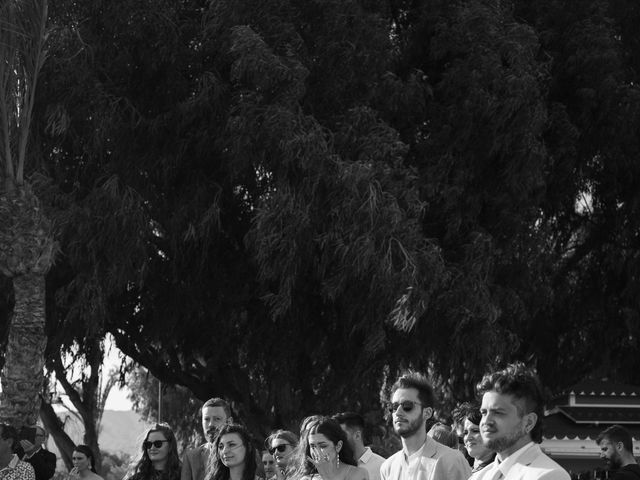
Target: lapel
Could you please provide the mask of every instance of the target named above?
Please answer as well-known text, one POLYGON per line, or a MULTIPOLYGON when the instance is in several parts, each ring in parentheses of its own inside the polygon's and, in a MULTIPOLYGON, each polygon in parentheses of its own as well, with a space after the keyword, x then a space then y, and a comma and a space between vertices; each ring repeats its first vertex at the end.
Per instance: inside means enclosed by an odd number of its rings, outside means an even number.
POLYGON ((199 452, 198 459, 200 462, 200 467, 204 469, 206 467, 209 456, 210 448, 209 444, 204 444, 199 448, 199 452))
POLYGON ((525 476, 525 467, 529 466, 542 452, 538 444, 535 444, 532 446, 518 458, 516 462, 509 470, 504 480, 517 480, 525 476))
POLYGON ((432 458, 436 455, 437 451, 437 443, 430 437, 428 435, 424 445, 422 453, 422 457, 427 457, 432 458))

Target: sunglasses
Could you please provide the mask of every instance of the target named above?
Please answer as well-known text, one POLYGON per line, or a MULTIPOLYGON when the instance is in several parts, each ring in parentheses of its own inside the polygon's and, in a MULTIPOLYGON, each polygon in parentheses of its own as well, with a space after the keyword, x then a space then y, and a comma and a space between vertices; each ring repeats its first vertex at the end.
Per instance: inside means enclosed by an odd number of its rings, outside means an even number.
POLYGON ((274 447, 270 447, 268 450, 271 455, 272 455, 277 451, 280 453, 284 453, 286 450, 287 446, 290 446, 290 444, 286 443, 282 443, 284 444, 280 444, 274 447))
POLYGON ((412 411, 416 405, 422 406, 422 403, 407 400, 400 402, 394 402, 389 405, 389 413, 395 413, 400 406, 402 408, 403 412, 408 413, 412 411))
POLYGON ((163 443, 168 442, 170 441, 168 440, 156 440, 154 441, 144 441, 143 444, 144 449, 148 449, 152 447, 152 446, 156 448, 161 448, 163 443))

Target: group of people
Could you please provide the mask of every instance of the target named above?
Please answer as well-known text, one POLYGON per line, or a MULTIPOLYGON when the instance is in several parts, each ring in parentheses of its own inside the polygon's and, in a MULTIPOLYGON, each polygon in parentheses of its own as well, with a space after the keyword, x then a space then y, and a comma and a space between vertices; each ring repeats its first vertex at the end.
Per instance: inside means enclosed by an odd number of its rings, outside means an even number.
MULTIPOLYGON (((33 438, 26 438, 23 432, 19 432, 11 425, 4 423, 0 423, 0 480, 50 480, 54 475, 57 461, 56 455, 43 448, 46 437, 46 431, 39 425, 33 428, 33 438)), ((74 449, 72 456, 73 467, 69 474, 70 480, 103 480, 96 472, 95 465, 95 458, 91 449, 85 445, 77 445, 74 449)))
MULTIPOLYGON (((339 413, 332 416, 314 415, 303 420, 297 433, 287 430, 276 430, 266 439, 264 449, 258 449, 246 427, 234 420, 229 403, 219 398, 209 399, 201 408, 202 427, 207 443, 186 451, 180 461, 176 436, 167 424, 157 424, 147 431, 141 446, 141 456, 125 480, 308 480, 570 480, 569 474, 539 448, 542 437, 543 396, 541 384, 533 371, 518 363, 486 375, 478 385, 479 403, 464 403, 453 411, 454 427, 450 428, 433 421, 436 400, 434 390, 425 375, 411 371, 400 376, 392 386, 388 406, 394 432, 401 438, 402 448, 386 459, 373 452, 364 442, 365 422, 361 416, 352 412, 339 413)), ((0 479, 49 480, 56 463, 35 443, 20 441, 24 452, 22 459, 13 454, 19 436, 12 427, 0 424, 0 468, 0 479)), ((603 431, 596 441, 609 468, 618 472, 615 480, 640 480, 640 468, 634 459, 631 434, 622 427, 613 426, 603 431)), ((95 471, 94 456, 88 447, 79 444, 73 453, 72 480, 102 480, 95 471)))
MULTIPOLYGON (((365 422, 359 414, 348 412, 327 416, 315 415, 302 420, 299 432, 276 430, 267 439, 259 460, 262 464, 264 477, 268 480, 568 480, 570 476, 561 466, 544 453, 539 444, 542 440, 543 390, 537 375, 520 362, 486 375, 478 385, 479 402, 459 405, 453 412, 454 427, 444 426, 433 421, 436 398, 432 387, 425 375, 415 372, 408 372, 398 378, 391 389, 388 405, 394 431, 402 440, 402 449, 386 459, 376 454, 364 444, 365 422)), ((185 453, 180 480, 254 480, 258 471, 257 455, 245 429, 234 422, 228 403, 221 399, 212 399, 202 406, 203 428, 209 442, 185 453)), ((630 435, 621 440, 622 427, 614 426, 604 432, 598 444, 609 445, 600 455, 612 469, 623 467, 631 471, 640 470, 634 459, 621 453, 631 441, 630 435)))

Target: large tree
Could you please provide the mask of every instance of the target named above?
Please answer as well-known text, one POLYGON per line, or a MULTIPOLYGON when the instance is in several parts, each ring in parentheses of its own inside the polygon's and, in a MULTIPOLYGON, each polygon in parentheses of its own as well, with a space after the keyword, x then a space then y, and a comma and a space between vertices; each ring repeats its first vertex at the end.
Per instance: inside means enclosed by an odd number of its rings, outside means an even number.
POLYGON ((56 188, 75 205, 61 234, 63 290, 71 317, 90 319, 95 328, 112 331, 120 348, 164 382, 186 385, 201 401, 214 394, 231 398, 246 419, 263 432, 275 424, 292 424, 304 413, 352 408, 379 413, 378 390, 398 369, 411 366, 430 370, 450 401, 472 397, 474 384, 486 368, 518 358, 537 365, 547 386, 558 389, 587 375, 614 375, 636 382, 637 296, 633 296, 637 266, 637 120, 636 34, 624 14, 626 2, 585 1, 577 8, 564 2, 424 1, 195 1, 57 3, 52 10, 56 47, 45 71, 40 138, 56 188))

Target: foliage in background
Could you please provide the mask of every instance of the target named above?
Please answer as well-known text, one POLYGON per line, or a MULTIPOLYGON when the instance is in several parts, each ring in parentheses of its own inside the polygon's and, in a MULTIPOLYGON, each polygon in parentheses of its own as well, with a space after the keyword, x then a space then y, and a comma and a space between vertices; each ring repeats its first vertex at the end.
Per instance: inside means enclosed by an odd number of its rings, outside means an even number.
POLYGON ((182 386, 163 385, 145 369, 139 366, 131 366, 126 378, 126 385, 130 392, 129 397, 132 403, 134 411, 138 412, 147 423, 154 424, 160 422, 169 424, 176 436, 180 453, 187 447, 204 443, 200 425, 201 418, 200 413, 202 402, 195 398, 191 392, 182 386), (158 407, 160 398, 162 402, 161 417, 158 416, 158 407))
MULTIPOLYGON (((121 349, 165 385, 182 385, 201 401, 215 395, 231 399, 238 414, 261 436, 276 426, 295 427, 302 415, 359 409, 374 423, 380 422, 385 389, 401 368, 413 367, 429 371, 443 399, 442 410, 473 396, 475 384, 486 369, 517 359, 535 365, 548 388, 554 392, 590 376, 640 384, 637 351, 640 317, 637 293, 640 243, 638 136, 638 7, 628 0, 587 0, 580 3, 472 0, 331 0, 78 2, 61 0, 51 7, 52 47, 37 104, 37 140, 49 179, 38 187, 54 217, 62 257, 48 278, 55 325, 80 337, 111 333, 121 349)), ((144 398, 151 413, 153 396, 144 398)))

